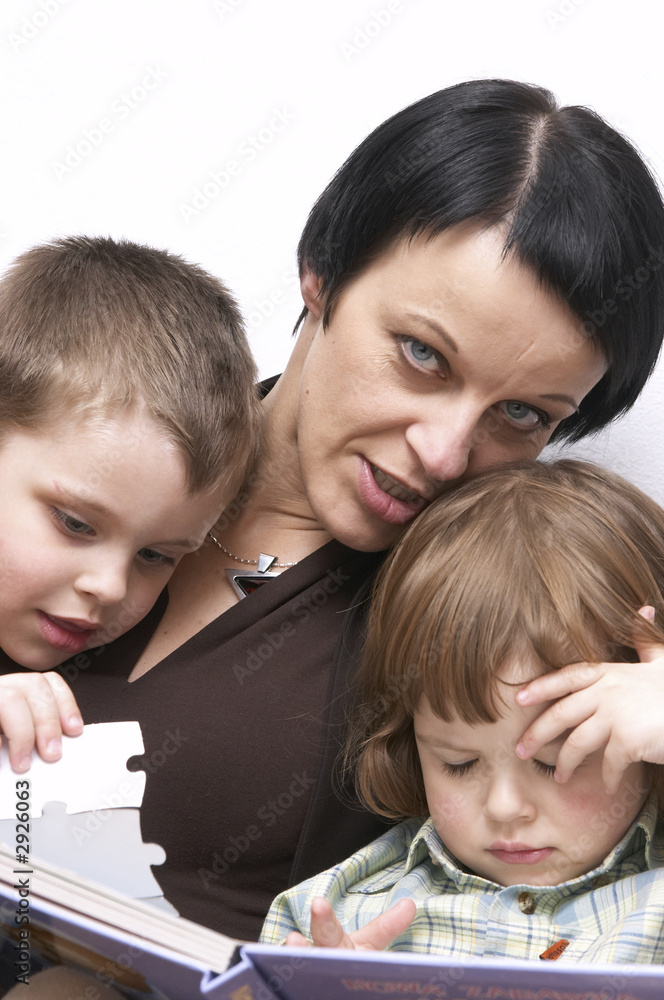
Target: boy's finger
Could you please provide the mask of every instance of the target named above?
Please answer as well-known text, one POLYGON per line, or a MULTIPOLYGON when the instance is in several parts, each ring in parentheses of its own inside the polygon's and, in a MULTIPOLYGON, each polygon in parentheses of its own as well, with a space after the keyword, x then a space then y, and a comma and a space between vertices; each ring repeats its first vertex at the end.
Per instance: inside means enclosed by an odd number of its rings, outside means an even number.
POLYGON ((24 692, 24 697, 32 716, 35 746, 39 754, 45 761, 53 762, 59 759, 62 753, 62 729, 59 712, 59 707, 51 686, 44 676, 38 688, 32 687, 24 692))
POLYGON ((401 934, 405 932, 412 922, 416 913, 416 905, 412 899, 403 899, 358 931, 351 935, 355 943, 356 947, 374 950, 382 950, 386 948, 401 934))
POLYGON ((42 675, 45 681, 49 684, 58 708, 60 723, 62 730, 66 735, 73 736, 79 735, 83 730, 83 720, 72 691, 60 675, 53 672, 48 672, 42 675))
POLYGON ((4 691, 2 698, 2 702, 0 706, 0 726, 5 737, 7 745, 10 765, 15 772, 24 773, 29 769, 31 761, 31 755, 35 742, 35 734, 32 713, 24 697, 17 691, 4 691))

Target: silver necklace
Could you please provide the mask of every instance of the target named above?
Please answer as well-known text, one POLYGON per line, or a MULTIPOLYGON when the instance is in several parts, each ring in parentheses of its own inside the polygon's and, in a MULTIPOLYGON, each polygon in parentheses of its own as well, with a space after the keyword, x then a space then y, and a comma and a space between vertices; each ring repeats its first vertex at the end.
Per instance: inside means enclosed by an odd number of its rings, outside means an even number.
POLYGON ((281 574, 269 571, 273 568, 287 568, 295 566, 298 562, 278 562, 276 556, 260 552, 258 559, 246 559, 238 556, 229 551, 214 535, 212 531, 208 531, 208 535, 215 545, 228 556, 238 562, 248 565, 252 565, 257 567, 256 571, 247 570, 225 569, 226 574, 236 594, 242 599, 252 593, 268 580, 277 577, 281 574))

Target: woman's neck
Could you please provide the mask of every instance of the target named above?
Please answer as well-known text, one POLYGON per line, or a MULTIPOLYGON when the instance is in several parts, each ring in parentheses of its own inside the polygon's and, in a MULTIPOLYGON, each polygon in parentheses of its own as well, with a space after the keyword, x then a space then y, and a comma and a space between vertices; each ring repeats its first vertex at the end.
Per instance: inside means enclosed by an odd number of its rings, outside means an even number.
POLYGON ((330 535, 317 519, 308 501, 301 474, 297 443, 297 415, 300 374, 299 353, 305 354, 302 343, 298 343, 285 372, 263 402, 263 442, 257 466, 246 487, 220 518, 214 533, 228 550, 244 558, 256 558, 260 551, 276 555, 279 562, 297 562, 330 540, 330 535))

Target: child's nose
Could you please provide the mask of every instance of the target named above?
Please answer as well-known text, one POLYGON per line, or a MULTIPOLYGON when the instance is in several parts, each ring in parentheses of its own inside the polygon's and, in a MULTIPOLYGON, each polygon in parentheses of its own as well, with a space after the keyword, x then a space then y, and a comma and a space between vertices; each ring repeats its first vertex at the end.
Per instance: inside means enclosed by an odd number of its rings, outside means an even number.
POLYGON ((518 774, 516 768, 505 767, 493 776, 490 783, 485 805, 485 812, 488 818, 495 822, 506 824, 519 820, 532 820, 536 814, 536 807, 528 786, 527 778, 523 774, 518 774))
POLYGON ((81 593, 91 595, 100 606, 109 606, 119 603, 126 597, 128 584, 128 575, 126 567, 119 561, 106 563, 101 562, 93 567, 89 567, 79 576, 76 589, 81 593))

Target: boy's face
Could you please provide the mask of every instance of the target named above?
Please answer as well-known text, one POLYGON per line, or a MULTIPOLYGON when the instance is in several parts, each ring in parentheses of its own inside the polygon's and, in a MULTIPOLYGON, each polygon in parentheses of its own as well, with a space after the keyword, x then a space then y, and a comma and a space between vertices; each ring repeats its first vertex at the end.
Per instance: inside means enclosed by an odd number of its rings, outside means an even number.
MULTIPOLYGON (((601 751, 588 756, 565 785, 554 781, 553 774, 562 738, 542 749, 536 760, 520 760, 514 750, 525 729, 544 708, 540 706, 527 708, 516 705, 514 698, 517 688, 500 687, 508 706, 497 722, 470 725, 456 718, 448 724, 434 714, 427 699, 423 697, 413 720, 430 814, 443 843, 465 868, 500 885, 556 885, 594 869, 618 843, 639 812, 648 791, 643 763, 630 765, 615 796, 605 794, 601 777, 601 751)), ((536 674, 520 672, 515 678, 522 677, 524 683, 536 674)))
POLYGON ((218 493, 187 495, 184 458, 158 425, 149 416, 133 411, 119 414, 62 418, 35 432, 9 431, 0 440, 0 647, 15 661, 34 670, 47 670, 87 648, 102 645, 131 628, 149 611, 182 555, 197 548, 227 500, 218 493))

